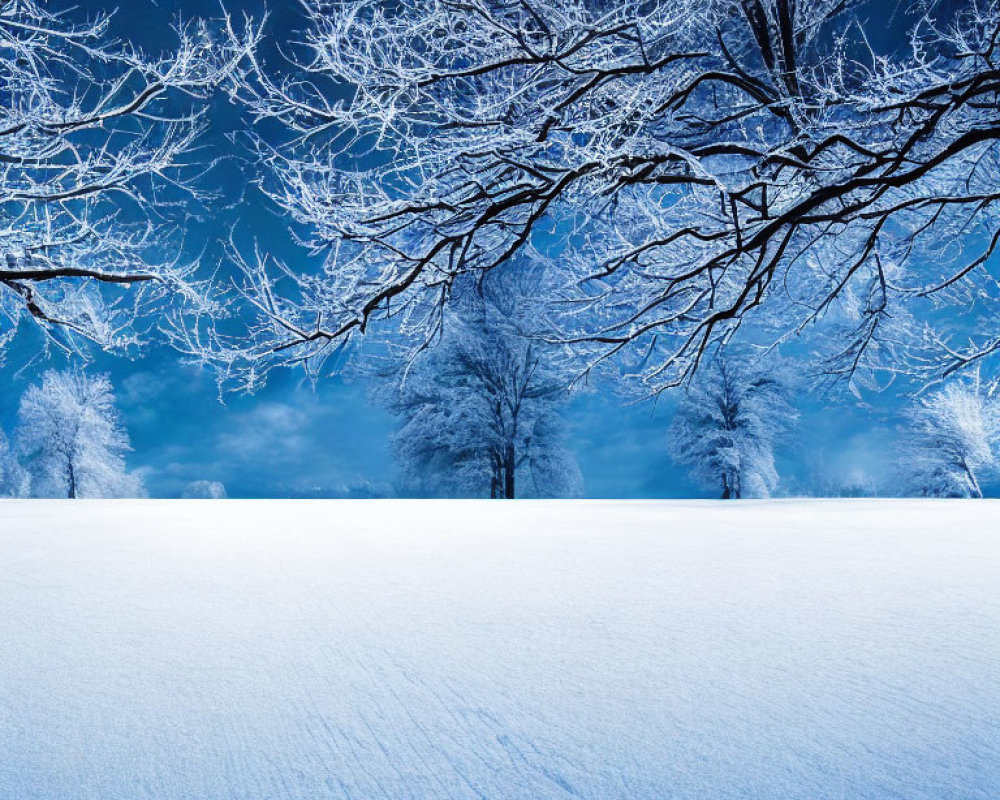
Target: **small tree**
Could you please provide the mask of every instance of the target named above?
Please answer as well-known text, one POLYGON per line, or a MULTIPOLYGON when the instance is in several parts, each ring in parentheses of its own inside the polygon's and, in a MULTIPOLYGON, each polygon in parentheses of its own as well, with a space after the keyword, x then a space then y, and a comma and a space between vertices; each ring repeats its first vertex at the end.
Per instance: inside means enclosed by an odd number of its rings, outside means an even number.
POLYGON ((19 410, 18 443, 31 476, 32 494, 36 496, 76 498, 138 496, 143 492, 141 480, 125 471, 124 455, 130 448, 128 436, 116 407, 111 383, 106 375, 91 376, 76 370, 57 371, 49 370, 42 375, 41 383, 28 388, 22 398, 19 410))
POLYGON ((565 446, 565 430, 558 410, 567 398, 568 375, 557 364, 551 351, 527 333, 532 304, 517 274, 498 272, 479 286, 458 287, 466 294, 456 302, 457 313, 448 312, 443 322, 440 341, 403 370, 391 369, 388 391, 382 390, 386 405, 402 422, 392 441, 410 488, 432 493, 512 499, 517 496, 560 497, 579 495, 583 482, 574 459, 565 446))
POLYGON ((969 383, 954 383, 935 393, 917 400, 909 412, 901 463, 905 478, 904 490, 924 496, 943 497, 982 497, 981 478, 987 471, 995 469, 998 460, 995 445, 1000 435, 1000 411, 995 400, 981 387, 978 377, 969 383))
POLYGON ((187 483, 184 487, 181 495, 183 499, 228 499, 228 494, 224 484, 218 481, 206 480, 197 480, 187 483))
POLYGON ((681 402, 669 432, 671 453, 678 462, 690 467, 695 478, 705 485, 718 487, 723 499, 750 497, 767 497, 779 481, 774 462, 774 443, 789 427, 797 415, 789 403, 789 385, 781 369, 769 369, 762 365, 732 358, 720 351, 697 374, 681 402))

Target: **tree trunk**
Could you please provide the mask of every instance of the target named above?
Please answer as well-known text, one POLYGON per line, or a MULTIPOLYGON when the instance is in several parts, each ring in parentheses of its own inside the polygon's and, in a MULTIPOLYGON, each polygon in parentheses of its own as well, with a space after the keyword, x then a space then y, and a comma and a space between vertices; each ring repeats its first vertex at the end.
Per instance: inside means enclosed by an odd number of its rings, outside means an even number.
POLYGON ((508 442, 506 446, 504 461, 504 499, 515 499, 515 455, 513 442, 508 442))
POLYGON ((77 499, 77 486, 74 467, 71 459, 67 462, 69 483, 68 498, 73 499, 77 499))
POLYGON ((969 483, 971 491, 970 493, 973 499, 982 499, 983 497, 982 491, 975 475, 967 464, 963 463, 963 469, 965 470, 969 483))
POLYGON ((722 477, 723 491, 721 497, 722 500, 730 499, 731 495, 731 491, 729 485, 727 475, 723 472, 722 477))

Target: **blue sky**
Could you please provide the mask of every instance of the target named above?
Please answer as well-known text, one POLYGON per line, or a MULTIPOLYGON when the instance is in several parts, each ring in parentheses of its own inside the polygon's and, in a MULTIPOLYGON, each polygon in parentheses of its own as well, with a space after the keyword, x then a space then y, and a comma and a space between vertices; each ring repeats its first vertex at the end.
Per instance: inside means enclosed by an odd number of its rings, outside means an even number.
MULTIPOLYGON (((232 497, 340 496, 354 492, 361 483, 386 486, 396 477, 388 440, 394 426, 391 416, 368 400, 364 387, 332 376, 313 388, 298 373, 277 373, 266 388, 254 396, 227 396, 222 403, 211 376, 165 347, 153 346, 131 360, 96 354, 92 368, 112 375, 134 447, 129 466, 142 472, 151 496, 177 497, 190 480, 222 480, 232 497)), ((569 404, 566 417, 589 497, 677 497, 706 495, 667 456, 666 431, 676 399, 666 395, 657 401, 627 406, 608 386, 598 385, 569 404)), ((846 398, 832 403, 812 397, 798 398, 802 416, 794 442, 783 449, 778 460, 785 492, 798 493, 835 475, 876 475, 887 470, 901 400, 888 395, 871 399, 875 408, 865 411, 846 398)), ((246 186, 244 169, 229 161, 209 176, 209 183, 237 204, 191 229, 189 243, 192 254, 205 248, 208 261, 220 257, 218 236, 233 226, 238 238, 256 234, 261 245, 293 265, 306 264, 307 257, 291 243, 285 218, 278 217, 255 188, 246 186)), ((211 14, 217 5, 193 0, 132 0, 116 17, 117 32, 152 51, 164 47, 163 32, 176 12, 211 14)), ((37 358, 38 336, 30 330, 17 340, 0 371, 6 389, 0 407, 0 422, 11 431, 19 395, 43 367, 60 363, 37 358)), ((220 153, 232 152, 225 135, 240 125, 239 115, 222 102, 213 109, 209 146, 220 153)), ((297 25, 296 1, 272 0, 269 33, 284 36, 297 25)), ((889 42, 899 29, 899 18, 891 25, 870 25, 875 41, 889 42)), ((227 7, 259 12, 261 0, 228 1, 227 7)), ((92 1, 85 9, 103 7, 92 1)))

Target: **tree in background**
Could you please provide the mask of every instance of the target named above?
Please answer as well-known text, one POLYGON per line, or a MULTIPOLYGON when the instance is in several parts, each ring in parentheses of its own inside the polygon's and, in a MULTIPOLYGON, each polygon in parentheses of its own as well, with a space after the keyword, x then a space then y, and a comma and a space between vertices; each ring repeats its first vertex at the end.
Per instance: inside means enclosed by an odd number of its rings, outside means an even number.
POLYGON ((917 400, 908 413, 908 423, 904 431, 905 441, 900 463, 904 476, 904 492, 935 497, 982 497, 981 479, 989 472, 996 469, 998 462, 996 447, 1000 434, 1000 410, 995 396, 983 388, 978 377, 968 382, 954 382, 942 389, 917 400))
POLYGON ((181 496, 184 499, 228 499, 228 494, 224 484, 222 482, 209 480, 196 480, 188 483, 184 486, 181 496))
POLYGON ((72 22, 73 14, 51 10, 40 0, 0 2, 0 345, 10 340, 24 317, 33 320, 65 348, 81 336, 107 347, 124 347, 136 341, 135 319, 151 304, 169 296, 198 300, 190 282, 192 269, 163 251, 182 233, 166 216, 180 204, 188 215, 195 210, 187 200, 204 201, 209 197, 196 183, 206 165, 192 166, 192 155, 198 148, 209 100, 256 44, 257 34, 248 20, 241 33, 229 21, 177 23, 175 49, 152 58, 109 34, 110 16, 92 13, 87 22, 72 22))
POLYGON ((140 496, 143 492, 141 480, 135 475, 126 473, 124 455, 130 448, 129 439, 116 406, 112 387, 106 375, 91 376, 77 370, 48 371, 42 375, 40 383, 29 387, 20 401, 17 441, 31 479, 32 496, 80 498, 140 496))
POLYGON ((737 359, 722 350, 703 364, 684 396, 669 430, 670 453, 680 463, 691 468, 693 476, 706 487, 717 487, 723 499, 766 498, 779 482, 774 461, 775 443, 789 428, 797 416, 789 401, 790 391, 782 369, 773 364, 737 359))
POLYGON ((547 239, 559 240, 551 268, 562 271, 580 301, 561 320, 561 332, 594 360, 636 353, 633 373, 650 392, 682 384, 701 358, 745 324, 760 321, 778 341, 815 323, 837 322, 837 335, 822 355, 827 374, 851 383, 859 372, 909 370, 928 380, 1000 351, 995 279, 985 265, 1000 239, 996 175, 1000 158, 1000 110, 996 101, 1000 8, 995 2, 921 5, 904 46, 873 53, 859 18, 884 12, 884 5, 866 0, 724 0, 455 2, 448 0, 302 0, 309 27, 293 36, 285 69, 250 60, 240 74, 237 93, 269 133, 257 141, 264 190, 328 260, 321 274, 248 269, 242 290, 249 338, 216 342, 218 360, 251 387, 271 367, 317 358, 405 307, 446 303, 460 275, 479 277, 547 239), (900 332, 897 322, 908 316, 932 324, 941 305, 969 306, 982 310, 967 320, 971 342, 917 325, 900 332))
POLYGON ((516 274, 510 270, 492 275, 479 286, 456 287, 465 294, 442 321, 440 340, 420 353, 403 368, 388 370, 389 382, 379 392, 386 405, 401 421, 392 444, 405 473, 405 489, 436 494, 501 498, 578 496, 582 490, 581 472, 565 444, 566 435, 559 408, 568 400, 566 370, 558 365, 553 351, 530 335, 532 300, 516 274))

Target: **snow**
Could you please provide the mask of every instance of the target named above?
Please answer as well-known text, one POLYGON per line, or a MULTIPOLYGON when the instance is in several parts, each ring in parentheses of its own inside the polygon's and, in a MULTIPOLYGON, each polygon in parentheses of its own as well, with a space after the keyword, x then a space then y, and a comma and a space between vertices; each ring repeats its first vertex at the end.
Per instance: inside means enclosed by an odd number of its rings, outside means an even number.
POLYGON ((0 797, 19 800, 415 798, 738 798, 993 799, 1000 784, 1000 505, 992 502, 851 500, 741 503, 336 501, 5 502, 0 511, 0 797))

